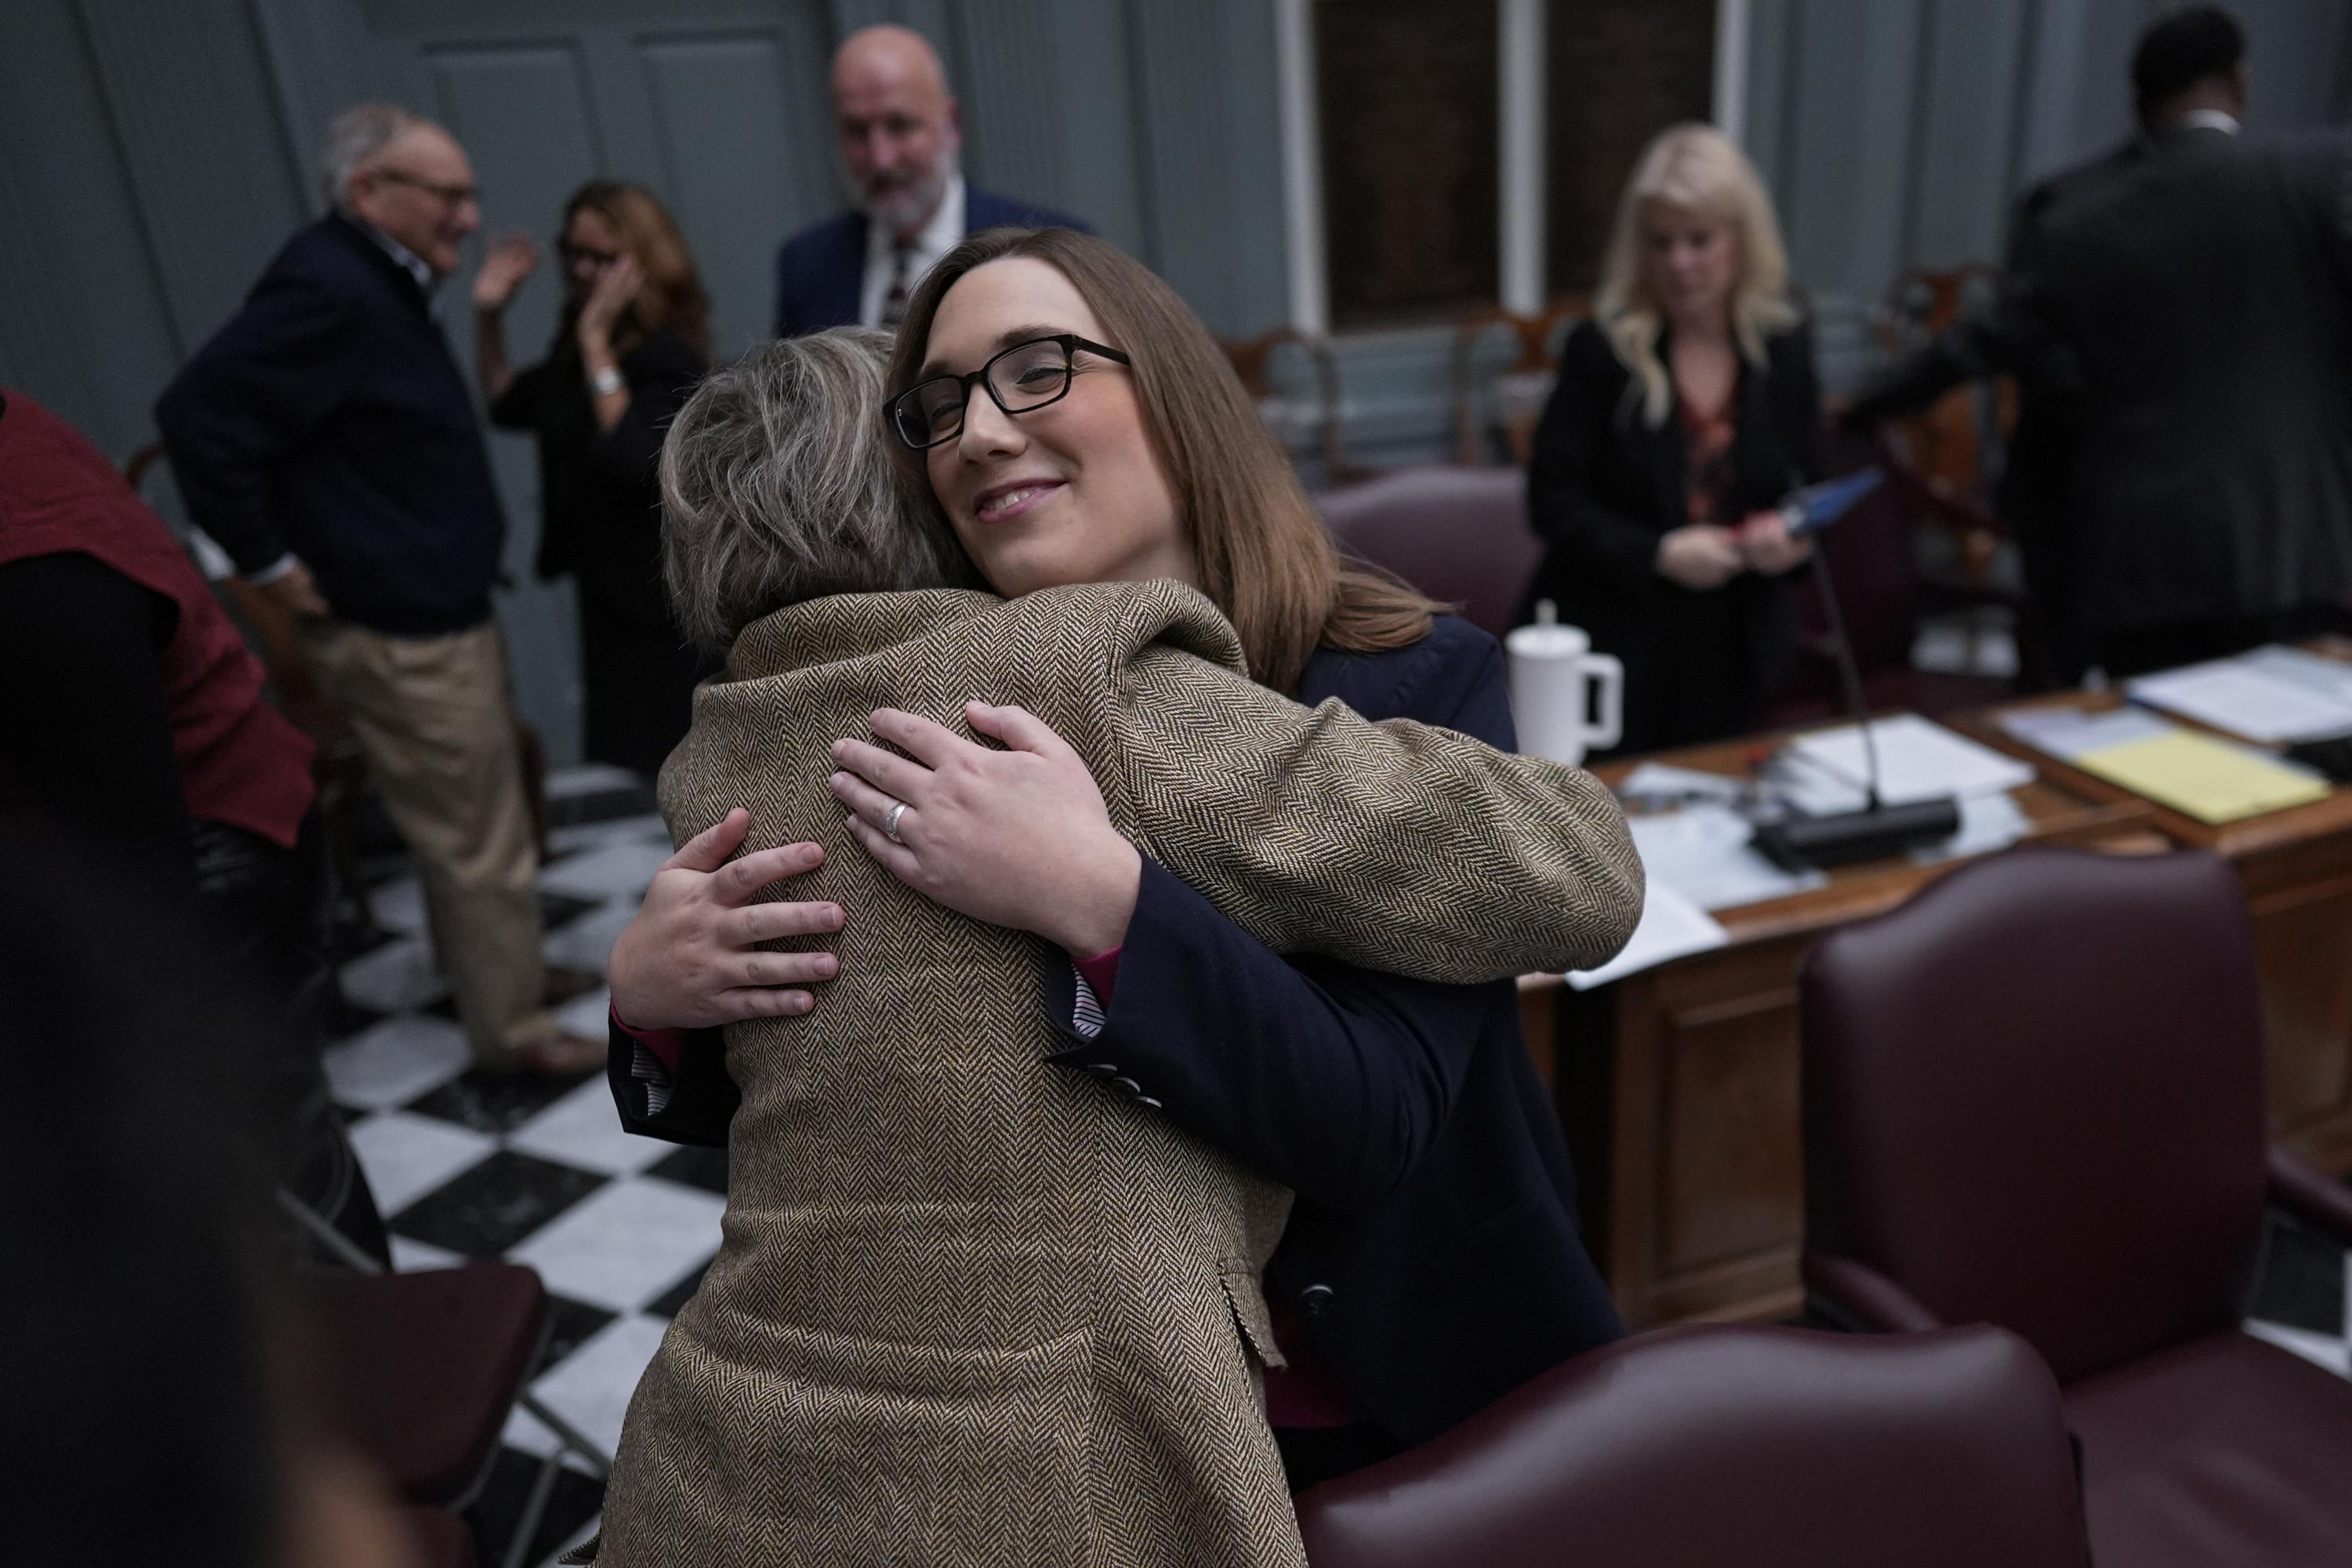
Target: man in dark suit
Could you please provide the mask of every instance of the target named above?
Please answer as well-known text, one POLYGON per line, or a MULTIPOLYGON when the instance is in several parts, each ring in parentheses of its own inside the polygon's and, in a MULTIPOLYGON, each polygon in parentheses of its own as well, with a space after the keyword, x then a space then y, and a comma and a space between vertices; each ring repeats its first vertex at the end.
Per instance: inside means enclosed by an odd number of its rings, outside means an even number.
MULTIPOLYGON (((2245 89, 2242 32, 2221 12, 2203 7, 2168 17, 2144 37, 2133 66, 2147 142, 2138 155, 2053 205, 2029 234, 1999 307, 1975 331, 1986 363, 2074 395, 2081 422, 2080 448, 2065 494, 2063 551, 2083 635, 2109 675, 2126 676, 2342 626, 2352 580, 2352 220, 2340 196, 2352 176, 2352 142, 2336 133, 2282 144, 2248 145, 2238 132, 2245 89)), ((1874 395, 1856 404, 1865 417, 1893 401, 1874 395)))
POLYGON ((568 1073, 596 1065, 602 1047, 564 1033, 544 1008, 536 853, 491 588, 499 568, 506 525, 473 406, 429 301, 481 217, 468 160, 446 132, 392 105, 348 110, 331 127, 322 158, 335 210, 287 244, 236 315, 200 349, 163 395, 155 415, 191 516, 290 617, 310 673, 351 724, 388 812, 417 857, 436 953, 476 1058, 499 1068, 568 1073))
MULTIPOLYGON (((2020 374, 2015 420, 1993 495, 1994 510, 2017 541, 2028 599, 2018 628, 2021 683, 2030 690, 2078 685, 2095 658, 2079 623, 2065 519, 2080 438, 2079 391, 2041 376, 2020 374)), ((1965 382, 1988 380, 2010 369, 1998 310, 1970 314, 1905 358, 1866 378, 1844 417, 1861 427, 1926 408, 1965 382)), ((2066 205, 2137 164, 2165 126, 2143 124, 2129 139, 2103 153, 2054 173, 2027 189, 2014 210, 2002 267, 2013 279, 2023 258, 2033 254, 2044 224, 2066 205)), ((2160 22, 2139 45, 2143 54, 2166 24, 2160 22)))
POLYGON ((856 208, 803 231, 782 245, 779 257, 775 334, 785 337, 850 324, 897 327, 914 286, 927 270, 969 234, 1003 226, 1087 227, 1072 217, 969 185, 960 172, 961 117, 936 53, 920 35, 904 27, 877 25, 851 35, 836 53, 831 74, 839 151, 856 208))

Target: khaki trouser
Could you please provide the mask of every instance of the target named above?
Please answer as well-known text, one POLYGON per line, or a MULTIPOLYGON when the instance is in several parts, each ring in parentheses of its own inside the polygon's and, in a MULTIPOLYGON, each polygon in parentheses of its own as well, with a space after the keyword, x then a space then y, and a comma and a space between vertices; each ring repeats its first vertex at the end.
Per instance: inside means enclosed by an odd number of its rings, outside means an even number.
POLYGON ((301 624, 302 649, 321 690, 350 722, 387 812, 418 860, 433 947, 475 1057, 490 1061, 551 1031, 552 1022, 542 1010, 541 919, 536 894, 538 858, 523 784, 501 639, 494 622, 451 637, 396 637, 339 621, 317 619, 301 624))

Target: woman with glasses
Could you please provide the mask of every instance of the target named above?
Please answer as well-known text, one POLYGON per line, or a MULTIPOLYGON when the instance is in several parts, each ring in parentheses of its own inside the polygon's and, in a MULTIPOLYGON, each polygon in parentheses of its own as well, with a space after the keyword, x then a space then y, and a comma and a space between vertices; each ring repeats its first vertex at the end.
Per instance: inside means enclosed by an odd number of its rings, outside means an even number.
MULTIPOLYGON (((1091 1037, 1069 1029, 1055 1067, 1131 1084, 1178 1125, 1298 1195, 1265 1279, 1282 1368, 1267 1373, 1267 1406, 1293 1483, 1303 1485, 1428 1438, 1560 1360, 1621 1331, 1606 1290, 1578 1237, 1574 1179, 1558 1121, 1522 1041, 1512 984, 1434 985, 1333 961, 1276 954, 1148 852, 1049 810, 1023 788, 1020 760, 980 752, 947 773, 848 749, 836 786, 860 841, 885 866, 950 909, 1044 936, 1088 978, 1102 1020, 1091 1037)), ((892 433, 909 479, 982 575, 1002 595, 1163 576, 1195 586, 1232 621, 1256 681, 1310 705, 1336 700, 1370 719, 1412 718, 1508 747, 1513 739, 1501 652, 1491 638, 1391 582, 1346 566, 1211 336, 1161 280, 1105 243, 1063 231, 1002 231, 975 236, 944 258, 914 293, 892 366, 892 433)), ((737 1094, 714 1032, 632 1034, 629 1026, 701 1026, 830 1006, 824 987, 855 962, 845 952, 751 951, 760 941, 855 927, 855 904, 750 896, 803 869, 805 850, 758 848, 730 864, 747 826, 732 817, 674 857, 612 955, 618 1094, 632 1130, 686 1141, 723 1142, 737 1094)), ((1599 899, 1610 921, 1637 913, 1637 885, 1599 899)), ((818 824, 768 823, 762 832, 812 834, 818 824)), ((1267 791, 1297 788, 1277 770, 1267 791)))
POLYGON ((694 682, 704 670, 671 616, 661 587, 656 467, 664 431, 708 366, 708 302, 684 241, 659 200, 642 187, 600 180, 585 184, 566 203, 559 248, 565 298, 553 341, 541 362, 518 373, 510 368, 502 329, 503 311, 539 259, 528 237, 510 233, 492 246, 475 284, 478 375, 493 423, 536 436, 541 470, 541 527, 536 565, 541 578, 574 577, 585 694, 585 757, 652 775, 688 726, 694 682))
MULTIPOLYGON (((1376 727, 1335 706, 1312 711, 1248 680, 1234 629, 1191 586, 1155 572, 1006 599, 945 585, 966 570, 950 532, 916 510, 883 442, 881 334, 850 330, 777 342, 713 375, 678 416, 663 458, 666 563, 683 620, 706 647, 732 648, 660 781, 674 833, 701 832, 747 801, 763 845, 806 823, 826 841, 810 889, 857 911, 837 940, 842 974, 814 1014, 733 1026, 725 1050, 736 1085, 725 1244, 637 1389, 606 1499, 599 1562, 1297 1564, 1302 1549, 1254 1378, 1272 1346, 1258 1280, 1289 1197, 1171 1122, 1162 1101, 1098 1057, 1076 1072, 1047 1065, 1086 1013, 1067 962, 1046 973, 1042 936, 1066 952, 1100 952, 1115 913, 1049 852, 992 868, 992 903, 960 912, 925 896, 923 864, 959 831, 946 781, 1009 763, 1019 797, 1072 856, 1164 863, 1259 941, 1446 982, 1486 980, 1608 950, 1629 930, 1636 867, 1616 807, 1591 777, 1407 722, 1376 727), (906 791, 839 819, 835 760, 906 791)), ((1116 413, 1126 359, 1090 330, 1012 342, 955 383, 1027 415, 1116 413)))

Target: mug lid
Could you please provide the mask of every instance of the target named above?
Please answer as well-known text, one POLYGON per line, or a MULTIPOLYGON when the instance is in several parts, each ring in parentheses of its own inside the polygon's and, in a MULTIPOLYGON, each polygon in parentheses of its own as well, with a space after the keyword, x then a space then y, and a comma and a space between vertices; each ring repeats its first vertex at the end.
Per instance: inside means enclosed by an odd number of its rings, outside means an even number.
POLYGON ((1511 655, 1531 658, 1561 658, 1582 654, 1590 650, 1591 639, 1588 633, 1578 627, 1548 623, 1521 626, 1512 630, 1507 635, 1506 645, 1511 655))

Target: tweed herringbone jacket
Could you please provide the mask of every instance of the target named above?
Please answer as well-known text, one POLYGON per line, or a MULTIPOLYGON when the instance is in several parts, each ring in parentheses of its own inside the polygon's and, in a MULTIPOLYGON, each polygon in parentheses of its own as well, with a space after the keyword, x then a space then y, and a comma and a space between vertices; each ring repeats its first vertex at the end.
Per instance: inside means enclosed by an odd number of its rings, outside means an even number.
POLYGON ((680 842, 743 804, 754 816, 746 850, 817 837, 825 864, 778 894, 841 903, 840 970, 811 1015, 730 1026, 727 1067, 739 1086, 722 1248, 636 1389, 606 1498, 600 1564, 847 1564, 1261 1565, 1303 1562, 1280 1462, 1263 1413, 1256 1366, 1276 1357, 1258 1283, 1288 1197, 1099 1079, 1046 1064, 1062 1040, 1044 1012, 1041 941, 953 914, 897 882, 856 845, 826 788, 832 740, 864 733, 872 710, 895 705, 961 729, 968 698, 1033 710, 1089 762, 1116 826, 1268 944, 1453 983, 1594 963, 1623 942, 1639 910, 1641 871, 1615 803, 1591 777, 1404 721, 1373 726, 1335 702, 1309 710, 1247 681, 1233 628, 1192 589, 1163 583, 1054 590, 1011 602, 950 590, 829 598, 780 611, 746 630, 661 779, 663 807, 680 842))

